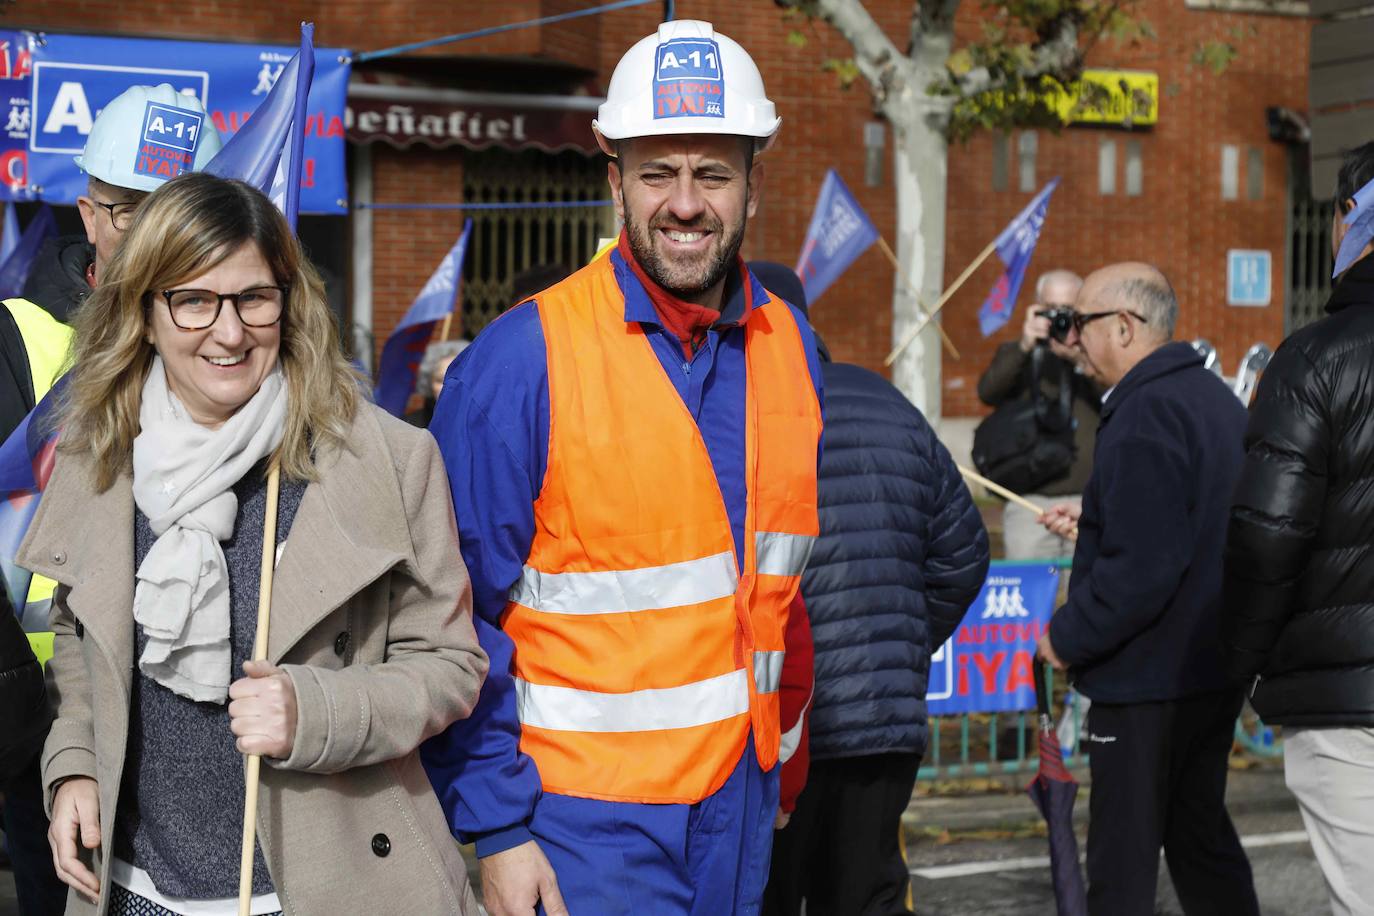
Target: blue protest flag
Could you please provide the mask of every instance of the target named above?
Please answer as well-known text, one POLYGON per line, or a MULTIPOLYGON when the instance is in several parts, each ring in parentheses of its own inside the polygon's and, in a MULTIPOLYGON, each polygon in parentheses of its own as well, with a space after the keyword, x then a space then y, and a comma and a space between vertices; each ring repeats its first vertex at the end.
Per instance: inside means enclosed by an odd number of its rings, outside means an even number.
POLYGON ((996 332, 1011 318, 1027 267, 1033 253, 1046 217, 1049 200, 1060 180, 1057 176, 1047 184, 1008 225, 994 242, 996 251, 1006 268, 980 308, 978 314, 981 332, 986 337, 996 332))
POLYGON ((463 263, 473 221, 467 218, 459 238, 432 275, 385 344, 379 363, 377 384, 374 393, 375 403, 394 415, 401 416, 416 383, 417 371, 435 324, 455 309, 461 285, 463 263))
MULTIPOLYGON (((1342 218, 1347 228, 1338 250, 1332 275, 1333 279, 1342 273, 1358 260, 1362 251, 1374 238, 1374 179, 1354 194, 1355 204, 1351 211, 1342 218)), ((1345 203, 1338 200, 1337 205, 1345 203)))
POLYGON ((37 510, 39 496, 51 473, 58 436, 53 414, 65 383, 65 376, 57 382, 0 446, 0 577, 15 609, 22 611, 32 575, 14 563, 19 547, 37 510))
MULTIPOLYGON (((52 209, 43 203, 7 256, 0 261, 0 299, 17 297, 21 295, 28 275, 40 249, 46 240, 57 235, 57 225, 52 209)), ((9 215, 6 219, 5 235, 9 235, 9 215)), ((9 204, 8 209, 12 212, 13 204, 9 204)))
POLYGON ((206 167, 205 171, 222 177, 239 179, 260 189, 281 209, 293 230, 297 222, 308 94, 314 71, 313 23, 302 23, 300 49, 284 68, 267 96, 244 125, 226 143, 206 167))
POLYGON ((802 281, 809 302, 813 303, 848 267, 861 254, 879 238, 879 232, 833 167, 826 173, 795 270, 802 281))
POLYGON ((20 230, 16 208, 12 200, 5 203, 5 210, 3 222, 3 228, 0 232, 0 265, 5 262, 18 244, 20 236, 20 230))

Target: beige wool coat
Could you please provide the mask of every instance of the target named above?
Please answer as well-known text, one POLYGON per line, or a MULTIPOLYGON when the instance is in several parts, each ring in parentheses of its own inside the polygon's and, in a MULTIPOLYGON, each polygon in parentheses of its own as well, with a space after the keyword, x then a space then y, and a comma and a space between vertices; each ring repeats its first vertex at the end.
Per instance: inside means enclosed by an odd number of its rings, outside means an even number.
MULTIPOLYGON (((409 914, 478 913, 462 858, 419 760, 417 745, 472 710, 488 665, 472 626, 470 586, 459 552, 448 485, 436 444, 430 435, 365 404, 353 422, 348 449, 319 457, 319 478, 306 488, 276 566, 268 654, 292 678, 299 710, 292 756, 262 766, 257 832, 271 876, 286 914, 396 913, 409 914)), ((55 784, 67 776, 88 776, 99 782, 101 841, 92 865, 103 887, 99 908, 70 893, 68 914, 105 913, 114 822, 129 727, 134 655, 134 503, 129 475, 101 494, 95 491, 93 464, 87 455, 60 453, 18 561, 59 583, 53 610, 55 653, 47 672, 57 716, 43 754, 43 777, 49 810, 55 784)))

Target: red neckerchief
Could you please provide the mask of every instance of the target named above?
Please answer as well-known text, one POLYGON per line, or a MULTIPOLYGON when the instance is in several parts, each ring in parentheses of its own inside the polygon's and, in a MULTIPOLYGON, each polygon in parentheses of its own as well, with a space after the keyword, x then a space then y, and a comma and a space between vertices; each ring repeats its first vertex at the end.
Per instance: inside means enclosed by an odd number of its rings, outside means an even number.
POLYGON ((667 292, 649 277, 635 258, 630 248, 626 233, 622 231, 618 243, 618 249, 623 259, 631 268, 648 294, 660 321, 666 329, 677 337, 687 359, 691 358, 704 340, 706 332, 720 317, 720 311, 685 301, 667 292))

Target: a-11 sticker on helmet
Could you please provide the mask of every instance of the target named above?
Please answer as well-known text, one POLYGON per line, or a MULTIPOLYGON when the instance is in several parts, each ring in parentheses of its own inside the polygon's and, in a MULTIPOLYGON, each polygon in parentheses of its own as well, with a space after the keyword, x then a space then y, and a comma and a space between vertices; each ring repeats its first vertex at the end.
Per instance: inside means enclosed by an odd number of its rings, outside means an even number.
POLYGON ((90 176, 115 187, 138 191, 154 191, 167 180, 181 173, 203 169, 220 149, 222 141, 207 110, 197 96, 166 83, 155 86, 137 85, 129 87, 104 106, 91 128, 81 155, 75 157, 75 164, 90 176))
POLYGON ((639 40, 621 57, 609 82, 606 99, 592 125, 602 150, 612 157, 618 155, 616 141, 641 137, 700 134, 733 135, 755 139, 755 152, 766 151, 781 123, 773 103, 767 97, 758 67, 746 50, 728 36, 716 32, 710 22, 695 20, 675 20, 661 23, 656 32, 639 40))
POLYGON ((675 38, 659 45, 656 51, 654 85, 654 119, 691 116, 724 118, 725 114, 722 70, 720 48, 714 40, 702 38, 675 38))
POLYGON ((204 117, 199 113, 149 100, 144 115, 141 139, 133 168, 134 174, 150 176, 164 180, 194 169, 195 155, 204 124, 204 117))

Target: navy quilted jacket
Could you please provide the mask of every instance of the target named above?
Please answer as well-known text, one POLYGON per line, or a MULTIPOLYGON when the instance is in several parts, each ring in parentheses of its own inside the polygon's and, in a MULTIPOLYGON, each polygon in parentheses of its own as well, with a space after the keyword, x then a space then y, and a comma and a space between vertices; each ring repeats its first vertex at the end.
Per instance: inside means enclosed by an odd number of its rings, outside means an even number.
POLYGON ((899 751, 924 753, 927 740, 926 688, 930 655, 955 629, 985 580, 990 555, 986 530, 953 461, 920 412, 881 376, 852 364, 824 363, 825 429, 819 488, 821 533, 802 581, 815 644, 816 694, 810 720, 810 749, 813 760, 899 751))

